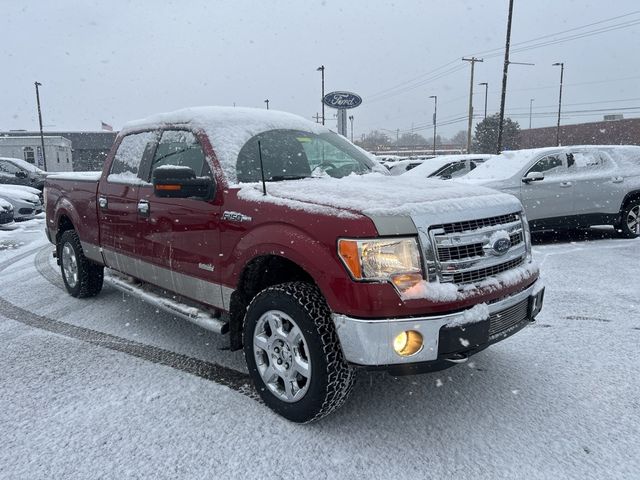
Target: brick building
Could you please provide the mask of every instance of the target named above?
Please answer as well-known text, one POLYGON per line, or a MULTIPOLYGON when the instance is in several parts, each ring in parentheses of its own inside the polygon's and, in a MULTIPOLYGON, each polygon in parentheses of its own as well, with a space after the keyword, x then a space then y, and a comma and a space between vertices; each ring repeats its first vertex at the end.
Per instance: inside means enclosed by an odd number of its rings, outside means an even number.
MULTIPOLYGON (((560 126, 560 145, 640 145, 640 117, 631 119, 621 119, 588 123, 560 126)), ((550 127, 521 130, 519 138, 519 148, 525 149, 552 146, 556 146, 556 127, 550 127)))

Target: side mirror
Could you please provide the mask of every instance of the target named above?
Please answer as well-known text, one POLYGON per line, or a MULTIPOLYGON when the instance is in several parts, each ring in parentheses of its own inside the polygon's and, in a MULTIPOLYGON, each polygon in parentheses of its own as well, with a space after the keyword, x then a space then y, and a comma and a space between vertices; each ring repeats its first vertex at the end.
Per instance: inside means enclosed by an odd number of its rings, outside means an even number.
POLYGON ((194 170, 189 167, 183 166, 164 165, 154 170, 152 181, 154 188, 154 192, 156 196, 166 198, 187 198, 194 197, 202 199, 210 199, 213 195, 213 180, 209 177, 196 177, 194 170))
POLYGON ((22 170, 18 170, 15 174, 16 177, 19 178, 27 178, 28 176, 27 172, 26 172, 22 170))
POLYGON ((522 179, 523 183, 529 184, 530 183, 536 181, 540 181, 544 179, 545 178, 543 173, 541 172, 531 171, 533 172, 530 172, 522 179))

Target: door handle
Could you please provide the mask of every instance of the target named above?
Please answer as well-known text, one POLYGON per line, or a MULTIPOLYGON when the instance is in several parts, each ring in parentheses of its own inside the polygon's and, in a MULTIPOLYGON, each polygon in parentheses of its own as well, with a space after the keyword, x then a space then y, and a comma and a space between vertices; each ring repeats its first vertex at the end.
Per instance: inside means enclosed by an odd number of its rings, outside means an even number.
POLYGON ((624 178, 622 177, 613 177, 612 179, 612 183, 622 183, 624 180, 624 178))
POLYGON ((137 209, 138 213, 143 216, 148 216, 150 212, 150 206, 148 201, 146 200, 141 200, 138 202, 137 209))
POLYGON ((570 187, 574 184, 572 182, 568 181, 564 182, 562 182, 560 183, 560 187, 565 188, 570 187))
POLYGON ((98 204, 101 209, 107 209, 108 207, 108 202, 107 198, 103 196, 99 196, 98 200, 98 204))

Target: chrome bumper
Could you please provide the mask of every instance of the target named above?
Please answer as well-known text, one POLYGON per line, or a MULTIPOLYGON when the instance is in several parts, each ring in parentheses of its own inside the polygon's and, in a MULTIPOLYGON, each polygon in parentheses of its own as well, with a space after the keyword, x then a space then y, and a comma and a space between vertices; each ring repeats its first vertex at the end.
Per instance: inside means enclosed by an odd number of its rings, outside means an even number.
MULTIPOLYGON (((451 314, 420 317, 384 319, 358 319, 339 314, 332 315, 345 357, 348 362, 365 366, 411 364, 421 362, 434 361, 438 359, 438 345, 440 329, 449 324, 460 324, 468 310, 451 314), (423 348, 416 354, 410 357, 403 357, 395 353, 393 349, 393 341, 397 335, 406 330, 415 330, 422 334, 424 342, 423 348)), ((489 315, 502 311, 530 297, 537 297, 544 288, 542 281, 538 280, 526 290, 502 300, 488 305, 489 315)), ((542 305, 536 305, 531 316, 535 316, 542 305)), ((489 319, 488 315, 485 320, 489 319)))

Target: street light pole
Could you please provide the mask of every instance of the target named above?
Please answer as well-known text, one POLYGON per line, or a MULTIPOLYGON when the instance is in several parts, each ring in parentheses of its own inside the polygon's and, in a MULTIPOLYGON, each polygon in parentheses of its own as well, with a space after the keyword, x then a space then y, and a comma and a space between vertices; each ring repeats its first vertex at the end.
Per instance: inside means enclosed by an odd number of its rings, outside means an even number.
POLYGON ((316 71, 321 71, 322 83, 322 97, 321 101, 322 105, 322 125, 325 125, 325 106, 324 102, 325 90, 325 65, 320 65, 322 66, 318 67, 316 71))
POLYGON ((436 140, 437 118, 437 95, 433 95, 428 98, 432 98, 434 99, 434 103, 433 124, 433 154, 435 157, 436 153, 436 140))
POLYGON ((475 57, 469 58, 471 59, 465 58, 461 59, 464 61, 467 61, 471 63, 471 73, 470 84, 469 103, 468 123, 467 140, 467 153, 470 153, 471 145, 471 131, 473 120, 473 104, 474 68, 476 62, 483 62, 483 59, 479 59, 475 57))
POLYGON ((478 84, 480 86, 485 86, 485 90, 484 107, 484 119, 486 119, 487 115, 487 106, 488 88, 488 84, 487 82, 483 82, 478 84))
POLYGON ((353 144, 353 125, 354 117, 355 116, 351 115, 348 117, 350 121, 351 131, 351 141, 353 144))
POLYGON ((36 81, 34 82, 36 91, 37 105, 39 120, 40 134, 42 153, 43 162, 44 170, 47 171, 46 155, 45 150, 43 130, 43 124, 42 120, 41 107, 39 93, 39 86, 42 86, 42 84, 36 81))
POLYGON ((563 82, 564 62, 558 62, 551 65, 554 66, 561 66, 560 80, 559 93, 558 114, 557 119, 556 142, 556 146, 560 146, 560 128, 561 114, 562 96, 563 82))
POLYGON ((265 99, 264 102, 266 105, 266 109, 269 110, 269 99, 265 99))
POLYGON ((529 119, 529 129, 533 128, 532 127, 532 105, 535 99, 530 99, 529 119))

